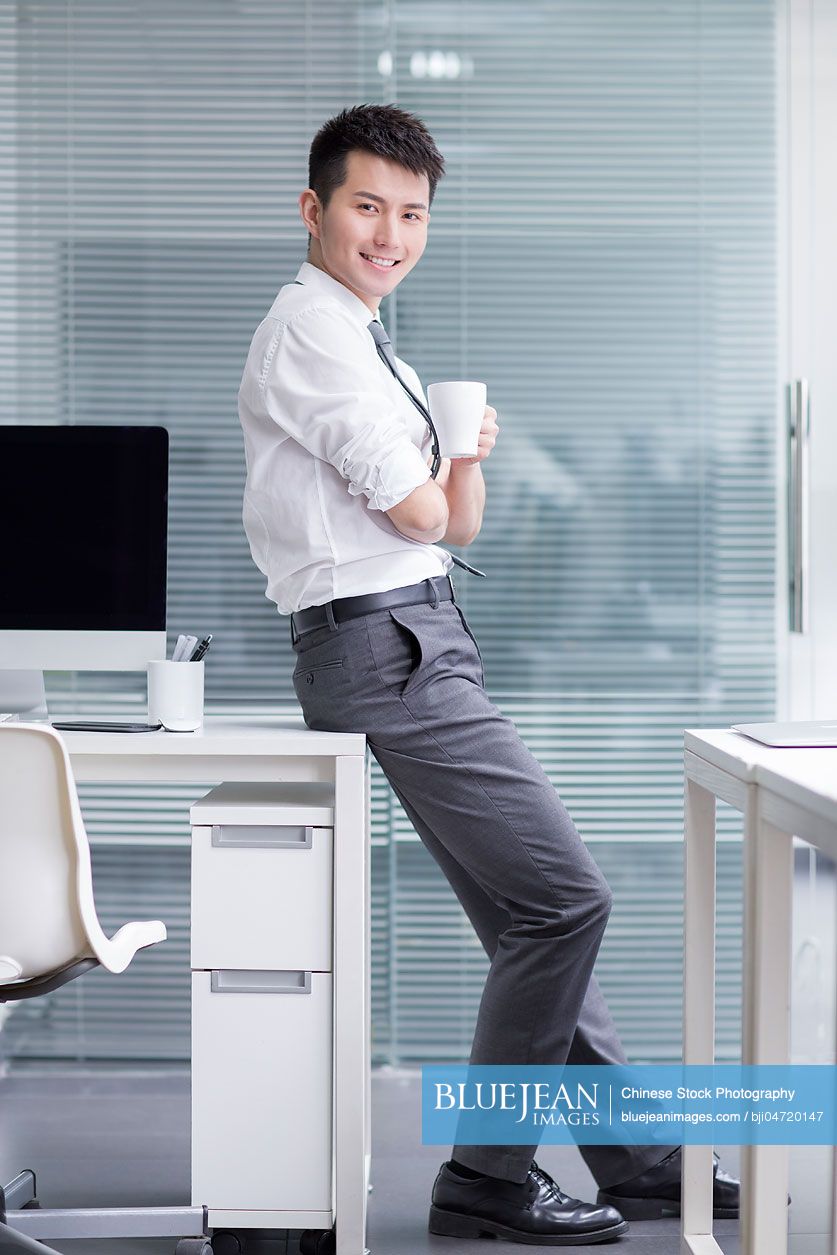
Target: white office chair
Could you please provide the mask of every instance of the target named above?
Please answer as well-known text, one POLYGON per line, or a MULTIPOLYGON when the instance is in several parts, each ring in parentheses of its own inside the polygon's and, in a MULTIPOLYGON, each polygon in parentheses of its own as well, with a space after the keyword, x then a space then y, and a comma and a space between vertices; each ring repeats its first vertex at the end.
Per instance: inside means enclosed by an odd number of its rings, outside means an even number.
MULTIPOLYGON (((102 930, 94 904, 90 851, 67 749, 60 734, 48 724, 9 723, 0 725, 0 1004, 51 992, 99 964, 114 974, 125 971, 138 950, 166 939, 166 927, 160 920, 127 923, 109 939, 102 930)), ((205 1235, 205 1220, 199 1208, 86 1209, 82 1211, 42 1210, 37 1200, 34 1173, 26 1169, 0 1190, 0 1250, 39 1252, 52 1250, 35 1239, 39 1237, 164 1236, 184 1231, 205 1235)), ((189 1237, 178 1242, 175 1255, 212 1255, 207 1237, 189 1237)))

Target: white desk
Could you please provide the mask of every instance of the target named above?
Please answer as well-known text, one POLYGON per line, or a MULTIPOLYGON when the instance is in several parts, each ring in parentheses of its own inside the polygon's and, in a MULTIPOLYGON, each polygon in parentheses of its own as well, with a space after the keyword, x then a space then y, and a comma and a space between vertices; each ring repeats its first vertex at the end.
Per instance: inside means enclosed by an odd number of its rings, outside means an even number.
MULTIPOLYGON (((201 732, 120 734, 63 732, 77 781, 195 782, 201 786, 226 781, 326 781, 334 784, 334 1103, 333 1213, 336 1221, 337 1255, 362 1255, 365 1249, 366 1205, 370 1165, 370 933, 369 850, 370 784, 364 735, 309 731, 301 718, 265 715, 243 719, 207 717, 201 732)), ((288 1220, 284 1227, 307 1227, 304 1218, 288 1220)))
MULTIPOLYGON (((744 910, 742 1058, 743 1064, 785 1064, 790 1060, 790 970, 792 907, 792 840, 793 834, 837 859, 837 749, 771 748, 728 730, 686 730, 684 739, 685 791, 684 1064, 714 1063, 715 937, 715 801, 718 797, 744 813, 744 910)), ((742 1146, 741 1255, 787 1255, 787 1230, 788 1150, 781 1146, 742 1146)), ((712 1146, 685 1146, 684 1150, 681 1255, 721 1255, 712 1233, 712 1146)), ((837 1252, 834 1220, 837 1209, 837 1181, 832 1201, 832 1252, 837 1252)))

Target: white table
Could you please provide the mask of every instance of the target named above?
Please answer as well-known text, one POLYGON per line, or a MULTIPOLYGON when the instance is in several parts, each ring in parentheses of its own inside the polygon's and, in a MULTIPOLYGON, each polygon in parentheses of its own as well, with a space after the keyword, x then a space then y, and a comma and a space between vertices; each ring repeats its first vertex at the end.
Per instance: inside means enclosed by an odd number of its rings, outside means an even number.
MULTIPOLYGON (((337 1255, 362 1255, 365 1249, 366 1207, 371 1155, 370 1102, 370 776, 364 735, 310 731, 300 717, 254 716, 239 719, 207 716, 202 730, 194 733, 152 733, 126 734, 63 732, 77 781, 95 781, 220 783, 224 781, 326 781, 334 784, 334 1121, 333 1213, 336 1221, 337 1255)), ((285 1227, 306 1227, 290 1219, 285 1227)))
MULTIPOLYGON (((744 907, 742 1057, 743 1064, 784 1064, 790 1061, 790 973, 792 905, 792 840, 795 835, 837 859, 837 749, 769 748, 729 730, 685 730, 685 822, 684 1064, 714 1063, 715 939, 715 801, 717 797, 744 813, 744 907)), ((741 1255, 787 1255, 788 1149, 781 1146, 742 1146, 741 1255)), ((712 1146, 684 1146, 681 1255, 713 1255, 721 1250, 712 1234, 712 1146)), ((834 1221, 837 1210, 837 1181, 832 1200, 832 1252, 837 1252, 834 1221)))

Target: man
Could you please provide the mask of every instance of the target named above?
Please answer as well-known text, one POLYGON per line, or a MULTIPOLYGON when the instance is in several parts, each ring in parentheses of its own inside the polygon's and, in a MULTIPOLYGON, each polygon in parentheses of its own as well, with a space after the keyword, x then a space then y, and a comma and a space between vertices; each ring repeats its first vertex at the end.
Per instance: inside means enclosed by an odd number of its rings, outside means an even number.
MULTIPOLYGON (((308 728, 363 733, 422 841, 442 868, 491 959, 470 1056, 471 1064, 623 1063, 625 1057, 592 970, 611 906, 610 891, 549 780, 516 731, 487 697, 479 648, 453 595, 452 558, 441 545, 469 545, 480 531, 486 497, 481 465, 494 449, 499 429, 495 409, 486 406, 476 456, 435 462, 418 377, 393 351, 378 317, 379 304, 419 262, 427 242, 430 208, 445 163, 421 120, 392 106, 363 105, 343 112, 323 125, 310 146, 309 185, 298 199, 310 250, 294 282, 283 287, 253 338, 238 397, 248 468, 243 517, 254 560, 267 578, 267 594, 291 620, 295 688, 308 728)), ((628 1228, 623 1216, 649 1217, 680 1208, 679 1147, 584 1146, 580 1149, 600 1188, 596 1205, 567 1197, 532 1158, 536 1146, 457 1145, 434 1183, 429 1226, 433 1233, 470 1238, 488 1232, 523 1244, 570 1245, 608 1241, 628 1228)), ((715 1214, 737 1215, 738 1183, 716 1174, 715 1214)))

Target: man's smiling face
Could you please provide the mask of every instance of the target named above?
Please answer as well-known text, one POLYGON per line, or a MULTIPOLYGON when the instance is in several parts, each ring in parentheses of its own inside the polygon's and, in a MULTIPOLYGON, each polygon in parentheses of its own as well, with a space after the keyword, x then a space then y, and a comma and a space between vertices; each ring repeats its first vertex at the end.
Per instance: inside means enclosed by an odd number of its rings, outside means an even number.
POLYGON ((324 212, 315 193, 309 188, 300 197, 300 212, 312 237, 308 260, 329 274, 363 300, 373 314, 377 314, 379 301, 391 292, 420 259, 426 246, 429 215, 429 180, 425 174, 417 175, 396 163, 359 150, 348 153, 346 163, 347 177, 342 185, 335 189, 324 212))

